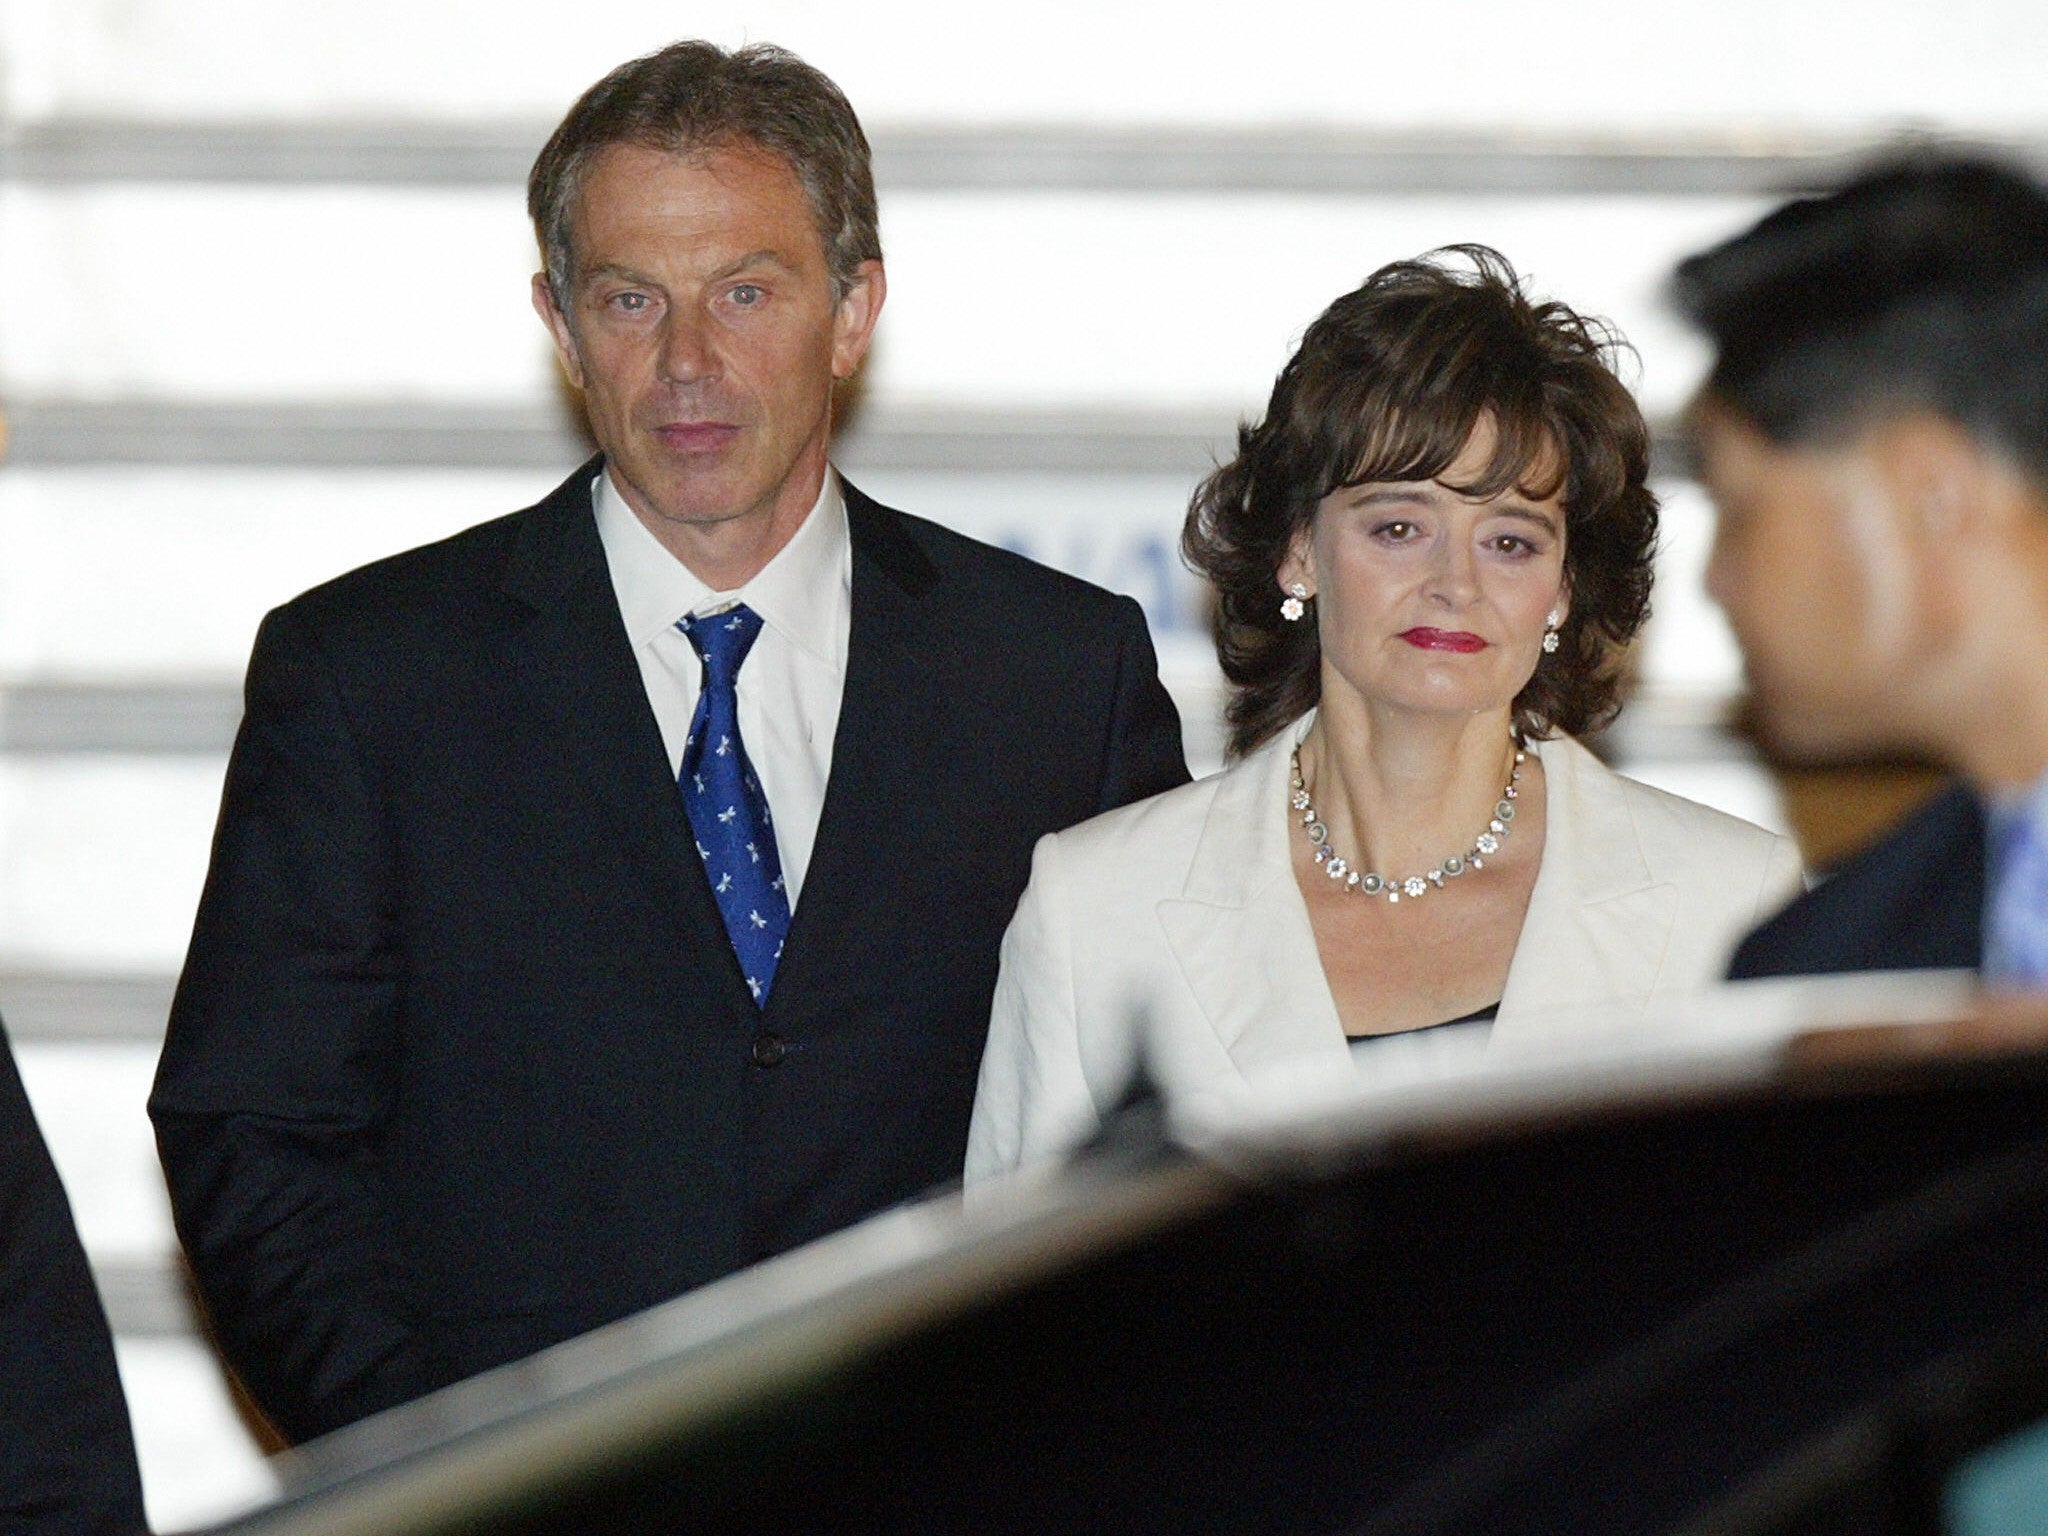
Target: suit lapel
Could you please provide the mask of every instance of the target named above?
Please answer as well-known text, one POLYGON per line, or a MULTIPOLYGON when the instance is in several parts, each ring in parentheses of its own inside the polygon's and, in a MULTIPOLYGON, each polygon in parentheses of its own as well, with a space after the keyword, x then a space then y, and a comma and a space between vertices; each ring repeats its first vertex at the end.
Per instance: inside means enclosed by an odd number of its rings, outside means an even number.
POLYGON ((1622 781, 1573 740, 1562 738, 1538 744, 1548 796, 1543 859, 1508 976, 1492 1042, 1511 1046, 1637 1022, 1649 1003, 1677 915, 1676 888, 1656 879, 1629 812, 1622 781))
POLYGON ((1292 727, 1230 769, 1219 779, 1196 844, 1181 897, 1159 901, 1155 913, 1177 965, 1214 1033, 1240 1071, 1247 1076, 1309 1057, 1348 1067, 1349 1051, 1320 963, 1304 904, 1292 876, 1286 840, 1289 755, 1300 731, 1292 727))
POLYGON ((682 962, 697 973, 692 984, 750 1014, 754 1009, 701 865, 621 615, 592 512, 588 486, 602 464, 595 459, 578 470, 526 520, 502 582, 503 589, 531 609, 531 620, 503 634, 502 674, 519 693, 518 705, 534 722, 533 749, 562 755, 562 780, 600 804, 618 831, 617 847, 635 887, 679 916, 682 962))
POLYGON ((769 1012, 801 1000, 812 987, 829 985, 837 968, 858 958, 844 954, 835 916, 866 909, 865 893, 900 861, 899 818, 930 813, 924 803, 905 804, 917 786, 944 782, 936 757, 939 743, 951 739, 945 720, 948 691, 934 673, 946 651, 928 608, 940 575, 887 511, 842 480, 852 552, 851 617, 846 674, 828 784, 810 864, 769 1001, 769 1012))

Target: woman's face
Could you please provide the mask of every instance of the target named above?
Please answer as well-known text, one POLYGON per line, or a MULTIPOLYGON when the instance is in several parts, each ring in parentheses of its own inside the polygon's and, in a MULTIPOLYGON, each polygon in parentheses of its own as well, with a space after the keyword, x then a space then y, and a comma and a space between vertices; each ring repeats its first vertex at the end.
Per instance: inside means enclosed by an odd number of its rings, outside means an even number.
POLYGON ((1483 425, 1439 480, 1363 484, 1335 491, 1322 501, 1312 524, 1279 570, 1280 585, 1301 582, 1314 597, 1322 654, 1322 689, 1326 706, 1346 692, 1367 706, 1467 716, 1507 708, 1535 671, 1548 614, 1568 611, 1564 575, 1566 516, 1556 496, 1535 499, 1513 489, 1485 500, 1469 499, 1448 487, 1479 479, 1492 453, 1492 431, 1483 425))

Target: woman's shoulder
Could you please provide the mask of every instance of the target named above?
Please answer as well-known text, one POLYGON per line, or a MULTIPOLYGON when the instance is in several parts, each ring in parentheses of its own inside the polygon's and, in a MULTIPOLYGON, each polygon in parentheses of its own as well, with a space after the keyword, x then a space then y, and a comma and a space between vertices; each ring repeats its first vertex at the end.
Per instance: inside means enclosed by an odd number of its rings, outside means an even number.
POLYGON ((1137 846, 1176 841, 1198 831, 1205 824, 1220 792, 1224 791, 1232 775, 1242 771, 1243 764, 1234 764, 1176 787, 1108 811, 1048 836, 1047 840, 1056 844, 1065 859, 1087 859, 1113 855, 1137 846))
POLYGON ((1186 868, 1203 836, 1215 824, 1223 833, 1250 835, 1264 805, 1279 806, 1285 793, 1286 758, 1291 742, 1278 739, 1215 771, 1191 782, 1101 814, 1048 837, 1045 841, 1056 846, 1063 865, 1081 867, 1106 861, 1152 868, 1165 864, 1186 868))
POLYGON ((1597 804, 1608 795, 1626 812, 1647 854, 1675 856, 1686 863, 1729 859, 1763 861, 1782 859, 1794 846, 1790 839, 1756 823, 1612 769, 1576 740, 1563 736, 1542 745, 1542 756, 1553 781, 1568 774, 1578 783, 1581 803, 1597 804))

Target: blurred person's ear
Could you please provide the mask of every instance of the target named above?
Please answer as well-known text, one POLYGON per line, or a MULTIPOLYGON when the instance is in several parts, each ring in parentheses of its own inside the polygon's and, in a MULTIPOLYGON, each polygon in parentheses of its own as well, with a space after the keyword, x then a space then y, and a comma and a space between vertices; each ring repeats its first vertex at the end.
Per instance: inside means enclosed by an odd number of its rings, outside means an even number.
POLYGON ((2005 454, 1947 416, 1916 410, 1874 427, 1862 443, 1916 576, 1920 617, 1927 647, 1944 652, 1958 648, 1949 658, 1972 670, 1991 650, 2013 647, 2048 621, 2048 502, 2037 483, 2005 454))
POLYGON ((1901 531, 1916 544, 1924 559, 1937 566, 1970 556, 2009 557, 2016 541, 2030 546, 2048 540, 2048 500, 2030 476, 2002 452, 1943 414, 1919 410, 1874 427, 1865 446, 1901 519, 1901 531))

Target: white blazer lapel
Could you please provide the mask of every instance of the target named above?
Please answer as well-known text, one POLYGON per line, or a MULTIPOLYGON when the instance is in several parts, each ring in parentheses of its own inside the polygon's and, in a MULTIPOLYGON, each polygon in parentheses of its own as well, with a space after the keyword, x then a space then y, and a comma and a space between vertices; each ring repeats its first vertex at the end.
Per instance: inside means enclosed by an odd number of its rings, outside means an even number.
POLYGON ((1677 914, 1677 891, 1655 877, 1629 811, 1621 781, 1574 740, 1560 738, 1538 744, 1548 792, 1543 858, 1506 983, 1492 1043, 1509 1047, 1626 1026, 1640 1021, 1654 989, 1677 914))
POLYGON ((1323 972, 1304 904, 1291 874, 1288 841, 1289 753, 1309 722, 1306 718, 1229 769, 1209 803, 1181 896, 1158 901, 1156 915, 1178 968, 1211 1028, 1239 1071, 1247 1076, 1307 1057, 1323 1057, 1333 1066, 1349 1066, 1348 1047, 1323 972))

